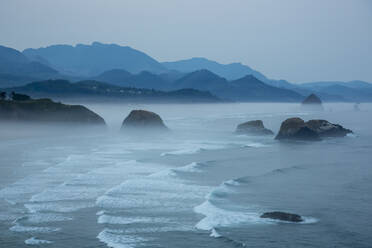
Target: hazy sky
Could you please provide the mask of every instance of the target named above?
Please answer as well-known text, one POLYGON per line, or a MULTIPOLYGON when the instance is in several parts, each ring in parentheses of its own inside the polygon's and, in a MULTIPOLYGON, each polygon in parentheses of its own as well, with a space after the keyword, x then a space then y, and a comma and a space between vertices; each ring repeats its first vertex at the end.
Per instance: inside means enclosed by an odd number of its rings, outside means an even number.
POLYGON ((224 63, 241 62, 260 71, 270 78, 283 79, 295 82, 326 80, 349 80, 358 79, 372 82, 372 0, 182 0, 23 0, 0 0, 0 44, 18 49, 45 46, 52 44, 65 44, 88 43, 95 41, 127 45, 145 52, 159 61, 169 61, 195 57, 204 57, 224 63))

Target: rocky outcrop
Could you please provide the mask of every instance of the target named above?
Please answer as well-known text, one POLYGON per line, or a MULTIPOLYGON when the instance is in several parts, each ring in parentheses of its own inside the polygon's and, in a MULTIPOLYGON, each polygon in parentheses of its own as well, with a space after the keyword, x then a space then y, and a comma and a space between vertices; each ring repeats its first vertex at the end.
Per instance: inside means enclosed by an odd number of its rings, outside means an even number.
POLYGON ((134 128, 139 129, 153 129, 164 130, 168 130, 168 128, 164 125, 163 121, 159 115, 153 112, 148 111, 144 110, 134 110, 130 112, 130 113, 124 120, 122 124, 122 129, 134 128))
POLYGON ((309 120, 306 124, 309 128, 317 132, 320 137, 343 137, 352 132, 350 129, 347 129, 342 126, 338 124, 333 124, 325 120, 309 120))
POLYGON ((273 135, 274 133, 270 130, 264 127, 262 120, 256 120, 252 121, 249 121, 238 125, 236 131, 236 133, 240 134, 259 135, 273 135))
POLYGON ((314 141, 319 140, 323 137, 343 137, 352 132, 351 130, 343 128, 342 126, 337 124, 333 124, 325 120, 310 120, 306 122, 300 118, 289 118, 282 123, 278 134, 275 139, 282 140, 305 140, 314 141))
POLYGON ((260 217, 263 218, 267 218, 277 220, 292 222, 302 222, 303 220, 301 216, 300 215, 283 212, 277 211, 273 211, 275 212, 267 212, 261 215, 260 217))
POLYGON ((0 100, 0 119, 4 121, 15 121, 38 122, 54 122, 59 123, 82 124, 105 125, 104 119, 95 113, 81 105, 70 105, 54 102, 49 99, 32 99, 28 100, 19 101, 7 100, 0 100))
POLYGON ((305 99, 302 103, 302 105, 303 107, 318 110, 323 110, 322 102, 320 98, 316 95, 315 94, 311 94, 306 98, 305 99))
POLYGON ((319 135, 314 131, 312 130, 307 127, 305 121, 300 118, 290 118, 282 122, 279 132, 276 137, 275 139, 282 140, 310 140, 315 141, 320 139, 319 135))

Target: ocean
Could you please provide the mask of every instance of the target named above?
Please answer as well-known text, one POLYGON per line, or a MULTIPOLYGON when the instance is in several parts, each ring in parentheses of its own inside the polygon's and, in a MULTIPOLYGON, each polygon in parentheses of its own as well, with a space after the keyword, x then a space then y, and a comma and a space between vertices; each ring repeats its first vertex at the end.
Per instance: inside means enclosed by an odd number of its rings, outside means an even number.
POLYGON ((372 104, 360 104, 360 111, 354 111, 353 104, 341 103, 324 104, 325 111, 304 111, 299 104, 275 103, 225 103, 221 104, 135 104, 127 105, 87 104, 89 108, 101 115, 108 124, 108 129, 97 129, 47 125, 1 124, 0 137, 0 248, 30 247, 111 247, 115 248, 154 247, 186 248, 197 247, 372 247, 372 104), (319 142, 279 142, 272 136, 256 136, 238 135, 234 133, 236 126, 242 122, 259 119, 263 121, 266 127, 277 133, 282 121, 291 117, 299 117, 305 119, 325 119, 353 130, 353 134, 346 137, 325 139, 319 142), (120 124, 132 109, 145 109, 159 113, 171 132, 158 134, 144 134, 140 137, 127 135, 120 131, 120 124), (266 211, 281 211, 299 214, 304 217, 304 222, 292 223, 263 219, 259 216, 266 211))

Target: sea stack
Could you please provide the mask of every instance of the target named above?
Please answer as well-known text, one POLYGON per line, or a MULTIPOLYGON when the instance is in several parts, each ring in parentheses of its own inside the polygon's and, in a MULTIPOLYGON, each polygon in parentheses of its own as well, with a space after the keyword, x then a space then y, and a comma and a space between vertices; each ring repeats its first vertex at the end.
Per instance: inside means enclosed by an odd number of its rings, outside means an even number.
POLYGON ((280 140, 298 140, 315 141, 320 140, 325 137, 343 137, 352 132, 351 130, 345 128, 338 124, 334 124, 329 122, 325 120, 310 120, 306 122, 300 118, 289 118, 282 123, 278 134, 275 139, 280 140))
POLYGON ((290 222, 302 222, 303 220, 301 216, 300 215, 283 212, 277 211, 273 211, 275 212, 267 212, 261 215, 260 217, 263 218, 269 218, 269 219, 285 221, 290 222))
POLYGON ((273 135, 274 133, 270 130, 264 127, 262 120, 252 120, 254 121, 249 121, 238 125, 236 129, 236 133, 240 134, 257 135, 273 135))
POLYGON ((144 110, 132 110, 128 116, 123 121, 121 129, 123 130, 127 129, 148 130, 159 130, 163 131, 168 130, 160 116, 156 113, 144 110))
POLYGON ((300 118, 289 118, 282 122, 279 132, 275 138, 275 139, 280 140, 303 140, 316 141, 320 140, 320 138, 318 134, 314 131, 307 127, 305 121, 300 118))
POLYGON ((322 102, 320 98, 316 95, 315 94, 311 94, 302 102, 302 106, 309 109, 316 110, 323 110, 322 102))

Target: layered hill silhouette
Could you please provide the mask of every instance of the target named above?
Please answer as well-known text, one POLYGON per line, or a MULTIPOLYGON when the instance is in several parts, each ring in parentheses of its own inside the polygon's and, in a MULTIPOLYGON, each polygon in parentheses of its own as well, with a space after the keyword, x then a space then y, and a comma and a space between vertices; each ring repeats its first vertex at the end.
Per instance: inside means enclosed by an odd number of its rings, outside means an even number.
POLYGON ((247 66, 240 63, 223 64, 204 58, 199 57, 197 58, 192 58, 190 59, 171 62, 164 62, 162 63, 167 69, 174 70, 185 73, 189 73, 194 71, 203 70, 203 69, 208 70, 216 74, 229 80, 233 80, 238 79, 247 75, 252 75, 259 79, 264 81, 268 79, 261 73, 247 66))
POLYGON ((125 70, 119 69, 115 69, 106 71, 101 74, 91 79, 95 80, 100 81, 123 87, 127 87, 144 88, 151 89, 166 90, 170 89, 170 81, 168 81, 161 76, 147 71, 143 71, 138 74, 132 74, 125 70))
POLYGON ((144 53, 127 46, 121 46, 114 44, 105 44, 97 42, 94 42, 90 45, 79 44, 75 46, 65 45, 56 45, 35 49, 26 49, 22 52, 29 58, 42 57, 55 68, 62 73, 77 76, 83 76, 88 77, 95 76, 108 70, 117 69, 124 69, 132 73, 138 73, 145 70, 148 71, 160 73, 166 70, 159 62, 144 53))
POLYGON ((60 76, 57 70, 50 67, 39 62, 30 60, 24 55, 20 52, 14 49, 8 47, 0 46, 0 86, 8 86, 20 84, 36 80, 47 78, 55 78, 60 76))
POLYGON ((127 87, 122 87, 101 82, 92 80, 89 80, 72 83, 66 80, 48 80, 46 81, 34 82, 23 86, 1 89, 0 91, 11 92, 15 92, 29 95, 35 98, 43 98, 47 97, 57 100, 70 100, 105 101, 138 102, 185 102, 189 103, 196 102, 220 102, 221 100, 210 93, 193 89, 183 89, 166 92, 148 89, 131 88, 127 87))
POLYGON ((226 99, 233 99, 237 101, 272 101, 295 102, 303 100, 303 96, 291 90, 273 87, 264 83, 251 75, 248 75, 237 80, 229 81, 207 70, 202 70, 190 73, 176 81, 172 85, 173 88, 193 88, 201 90, 207 90, 220 97, 226 99))
POLYGON ((341 82, 316 82, 301 84, 293 84, 285 80, 271 80, 261 73, 247 66, 240 63, 223 64, 204 58, 195 58, 171 62, 160 63, 145 53, 126 46, 121 46, 114 44, 104 44, 95 41, 90 45, 79 44, 75 46, 65 45, 56 45, 35 49, 27 49, 21 52, 11 48, 0 46, 0 88, 21 86, 31 82, 53 79, 64 79, 73 82, 92 80, 103 82, 121 87, 152 89, 163 91, 168 91, 187 88, 211 92, 218 97, 235 101, 295 101, 300 102, 307 96, 314 93, 326 101, 372 102, 372 84, 363 81, 341 82))

